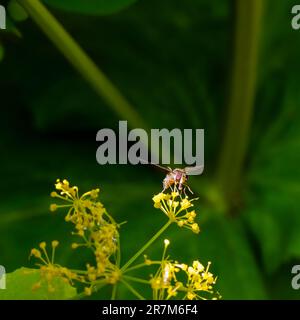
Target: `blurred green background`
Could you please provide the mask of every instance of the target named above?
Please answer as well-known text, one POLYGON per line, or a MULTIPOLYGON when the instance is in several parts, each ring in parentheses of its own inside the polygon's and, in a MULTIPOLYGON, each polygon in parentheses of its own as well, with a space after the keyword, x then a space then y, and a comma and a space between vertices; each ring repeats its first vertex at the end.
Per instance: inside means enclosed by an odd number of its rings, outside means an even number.
MULTIPOLYGON (((200 197, 197 207, 202 231, 199 236, 173 226, 164 235, 171 240, 170 255, 177 260, 189 263, 198 257, 204 263, 212 260, 212 272, 218 276, 218 288, 224 299, 279 299, 298 298, 300 293, 291 288, 291 267, 300 261, 300 169, 299 85, 300 75, 300 32, 291 28, 291 9, 295 1, 268 0, 185 0, 160 0, 112 1, 113 6, 107 6, 108 1, 64 1, 46 0, 47 7, 130 102, 149 128, 205 128, 205 173, 191 178, 191 185, 200 197)), ((61 246, 57 253, 57 261, 64 265, 83 266, 85 258, 68 249, 73 237, 61 214, 50 215, 48 208, 51 201, 49 195, 57 178, 67 178, 84 192, 98 185, 101 189, 101 200, 117 221, 128 221, 120 229, 124 262, 165 223, 165 217, 153 207, 151 197, 161 190, 162 173, 146 166, 113 165, 99 166, 95 159, 97 144, 95 140, 96 132, 103 127, 117 128, 119 120, 124 120, 91 87, 65 59, 34 22, 10 4, 8 29, 0 33, 1 152, 0 263, 10 272, 21 266, 32 267, 33 263, 28 260, 30 249, 42 241, 60 240, 61 246)), ((157 241, 154 247, 146 253, 151 257, 160 257, 163 241, 157 241)), ((133 298, 121 288, 117 298, 133 298)), ((98 293, 94 298, 104 298, 106 293, 98 293)), ((10 1, 0 1, 5 6, 10 1)))

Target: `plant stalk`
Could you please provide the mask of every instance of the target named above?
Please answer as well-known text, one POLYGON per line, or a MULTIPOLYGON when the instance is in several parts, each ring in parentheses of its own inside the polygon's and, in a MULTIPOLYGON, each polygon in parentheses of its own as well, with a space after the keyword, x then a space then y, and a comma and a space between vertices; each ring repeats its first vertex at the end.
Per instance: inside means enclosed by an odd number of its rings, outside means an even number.
POLYGON ((172 222, 173 221, 169 220, 151 239, 131 258, 129 259, 127 263, 125 263, 123 267, 121 269, 122 272, 125 272, 130 265, 149 247, 165 230, 169 227, 172 222))
POLYGON ((229 95, 228 108, 228 112, 225 129, 224 138, 220 154, 219 162, 217 170, 217 185, 226 204, 226 207, 231 207, 236 200, 240 186, 242 172, 247 150, 255 100, 257 77, 257 72, 259 45, 259 37, 261 29, 261 20, 263 12, 263 4, 264 0, 236 0, 236 18, 234 48, 234 57, 231 84, 229 95))
POLYGON ((91 86, 95 90, 98 95, 102 97, 118 116, 123 120, 128 120, 129 126, 134 127, 148 129, 143 120, 134 108, 114 85, 77 43, 72 37, 56 19, 39 0, 18 0, 19 4, 26 10, 31 17, 42 30, 71 64, 83 77, 91 86))

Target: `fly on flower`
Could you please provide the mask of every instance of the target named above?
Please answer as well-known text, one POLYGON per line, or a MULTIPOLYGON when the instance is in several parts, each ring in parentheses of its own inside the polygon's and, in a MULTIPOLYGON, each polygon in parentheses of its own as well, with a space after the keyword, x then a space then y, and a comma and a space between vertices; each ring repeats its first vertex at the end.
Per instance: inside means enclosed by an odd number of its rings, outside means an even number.
MULTIPOLYGON (((203 173, 204 167, 203 165, 199 166, 181 168, 177 168, 173 169, 169 167, 165 167, 157 164, 150 163, 148 163, 159 168, 167 172, 167 174, 163 181, 163 188, 162 192, 170 188, 173 192, 173 185, 176 192, 177 190, 182 191, 185 193, 185 192, 186 187, 189 191, 189 192, 193 194, 193 192, 187 183, 188 179, 188 176, 193 175, 199 175, 203 173)), ((140 159, 142 162, 147 163, 145 160, 140 159)))

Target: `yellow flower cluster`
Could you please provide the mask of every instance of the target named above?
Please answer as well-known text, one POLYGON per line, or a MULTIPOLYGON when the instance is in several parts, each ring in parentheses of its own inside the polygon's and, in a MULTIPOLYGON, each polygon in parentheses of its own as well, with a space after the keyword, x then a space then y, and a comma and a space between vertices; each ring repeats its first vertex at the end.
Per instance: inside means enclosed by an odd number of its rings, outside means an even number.
POLYGON ((213 290, 213 286, 216 282, 216 278, 209 272, 210 262, 208 264, 206 268, 197 260, 192 262, 192 266, 175 261, 169 260, 165 258, 165 251, 170 241, 165 240, 165 249, 160 267, 155 275, 151 278, 150 283, 153 290, 153 298, 161 300, 166 299, 167 300, 178 295, 178 293, 182 293, 184 299, 191 300, 206 299, 210 296, 216 295, 213 299, 221 298, 213 290))
POLYGON ((61 199, 69 203, 68 204, 60 205, 54 204, 56 203, 50 205, 50 210, 53 211, 63 207, 69 207, 69 211, 65 217, 65 220, 74 224, 78 235, 84 238, 85 234, 85 230, 92 229, 96 226, 98 226, 105 222, 103 216, 105 213, 105 209, 101 202, 97 201, 99 189, 92 190, 86 193, 79 197, 78 190, 77 186, 71 187, 66 179, 61 182, 58 178, 55 188, 60 192, 53 191, 51 194, 52 197, 61 199))
POLYGON ((55 250, 58 245, 58 241, 51 241, 52 253, 48 255, 46 242, 40 243, 39 248, 31 249, 31 255, 38 259, 41 277, 39 282, 35 284, 33 289, 38 289, 42 284, 46 284, 50 293, 55 290, 55 279, 59 278, 73 286, 79 282, 79 287, 84 287, 83 293, 88 296, 108 284, 113 286, 112 299, 116 297, 117 283, 122 282, 138 299, 145 299, 129 282, 143 283, 151 286, 154 299, 170 299, 174 297, 185 299, 198 299, 215 298, 213 289, 216 279, 209 271, 210 263, 205 267, 197 260, 193 262, 191 266, 169 259, 165 254, 170 243, 168 239, 164 241, 165 246, 162 259, 158 261, 152 261, 145 256, 145 262, 132 265, 158 237, 174 222, 180 227, 184 227, 196 233, 200 232, 199 225, 195 222, 196 214, 192 203, 198 198, 190 199, 186 196, 182 198, 182 193, 176 192, 158 194, 153 197, 154 207, 159 209, 170 219, 159 231, 121 267, 120 252, 119 226, 109 214, 98 199, 100 189, 95 189, 80 195, 78 187, 70 185, 67 180, 57 180, 55 186, 56 190, 51 193, 52 197, 65 203, 53 203, 49 206, 51 211, 55 211, 60 208, 68 209, 65 218, 66 222, 70 222, 74 227, 72 234, 78 237, 77 241, 71 244, 73 249, 81 247, 89 249, 92 254, 92 262, 87 263, 85 270, 72 270, 55 263, 55 250), (149 279, 143 279, 127 274, 137 269, 155 265, 159 265, 157 272, 149 279))
POLYGON ((189 197, 182 198, 181 194, 177 192, 173 192, 169 193, 160 193, 156 195, 152 198, 154 203, 154 207, 160 209, 172 222, 176 222, 179 227, 183 227, 187 228, 191 230, 195 233, 198 234, 200 231, 199 225, 195 222, 196 214, 195 210, 190 210, 193 206, 193 201, 198 200, 196 198, 189 200, 189 197))
POLYGON ((37 249, 33 249, 31 254, 43 261, 45 265, 41 267, 41 271, 50 279, 52 274, 56 273, 64 278, 69 278, 68 275, 72 276, 70 279, 76 280, 88 285, 85 289, 86 294, 92 294, 94 284, 104 279, 109 283, 115 282, 118 274, 119 250, 118 252, 119 240, 118 226, 98 199, 99 189, 95 189, 85 193, 80 197, 78 187, 74 186, 72 187, 67 180, 57 180, 55 187, 57 191, 51 193, 52 197, 65 201, 66 204, 58 204, 54 203, 50 205, 50 210, 55 211, 60 208, 69 208, 64 220, 73 224, 75 229, 73 235, 79 236, 81 240, 72 244, 72 248, 85 247, 90 248, 94 254, 95 262, 94 267, 87 263, 87 270, 79 275, 68 273, 68 269, 59 267, 53 263, 49 264, 47 258, 46 260, 38 253, 37 249))
POLYGON ((70 284, 73 284, 73 280, 82 281, 83 279, 75 273, 66 268, 54 263, 55 254, 55 250, 58 245, 58 241, 54 240, 52 243, 52 253, 50 258, 48 254, 46 248, 46 242, 41 242, 38 249, 35 248, 31 250, 31 256, 33 256, 41 261, 41 264, 37 264, 40 266, 40 273, 41 277, 39 282, 33 285, 33 290, 40 288, 44 281, 46 284, 49 292, 54 292, 55 288, 53 285, 53 280, 56 278, 60 278, 64 281, 70 284))

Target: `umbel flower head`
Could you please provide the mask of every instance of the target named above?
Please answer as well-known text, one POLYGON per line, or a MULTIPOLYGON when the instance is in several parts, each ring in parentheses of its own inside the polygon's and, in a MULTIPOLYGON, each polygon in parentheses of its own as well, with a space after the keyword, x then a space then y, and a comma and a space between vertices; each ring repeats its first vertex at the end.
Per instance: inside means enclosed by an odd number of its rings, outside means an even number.
MULTIPOLYGON (((197 300, 201 299, 205 300, 209 298, 216 299, 220 298, 219 294, 213 291, 213 287, 215 284, 217 279, 209 270, 211 263, 209 262, 206 268, 197 260, 193 261, 191 266, 177 261, 169 260, 166 256, 166 250, 169 244, 169 240, 165 240, 165 244, 164 251, 160 266, 155 275, 151 278, 150 282, 153 292, 153 299, 168 300, 181 294, 181 299, 193 300, 197 300)), ((151 260, 148 260, 148 264, 151 264, 151 260)))
POLYGON ((38 289, 43 283, 46 283, 49 292, 54 292, 55 290, 52 282, 56 278, 60 278, 64 281, 72 285, 74 280, 80 281, 84 280, 75 273, 71 271, 67 268, 61 266, 54 261, 55 257, 55 252, 56 248, 59 244, 59 242, 55 240, 51 242, 52 248, 52 252, 50 257, 46 249, 47 245, 46 242, 40 242, 39 249, 33 248, 30 255, 36 257, 40 262, 36 264, 40 267, 40 281, 33 286, 33 290, 38 289))
POLYGON ((119 252, 118 248, 119 244, 119 239, 118 226, 113 219, 107 212, 103 205, 98 199, 99 189, 95 189, 85 193, 80 197, 78 187, 70 185, 67 180, 57 180, 55 185, 56 191, 51 192, 51 197, 56 198, 65 202, 64 204, 60 204, 54 203, 50 205, 50 210, 55 211, 60 208, 67 208, 68 210, 64 220, 73 224, 74 228, 72 234, 79 237, 79 241, 73 243, 71 248, 85 247, 89 248, 93 252, 94 260, 94 265, 86 264, 86 271, 82 271, 79 276, 74 272, 68 272, 68 269, 55 265, 54 262, 49 260, 45 249, 46 245, 44 243, 40 245, 44 255, 37 249, 33 249, 31 254, 43 262, 43 266, 40 266, 42 272, 46 278, 53 279, 50 274, 63 277, 69 280, 76 280, 87 285, 85 289, 86 294, 91 294, 94 286, 98 282, 104 280, 112 284, 118 277, 118 270, 119 252))
POLYGON ((193 205, 193 201, 198 200, 196 198, 189 200, 188 196, 182 197, 180 193, 175 191, 170 193, 164 193, 162 192, 156 195, 152 198, 154 203, 154 207, 159 209, 173 222, 177 223, 178 226, 187 228, 191 230, 196 234, 200 232, 199 225, 195 222, 196 214, 195 210, 192 209, 193 205))
POLYGON ((56 191, 51 192, 51 196, 59 201, 51 204, 49 209, 53 212, 61 208, 67 209, 65 221, 72 224, 74 228, 72 234, 77 237, 77 241, 72 243, 71 248, 76 249, 80 247, 86 249, 91 253, 91 258, 86 264, 86 268, 82 270, 73 270, 62 266, 55 262, 55 252, 59 243, 55 239, 51 244, 51 254, 48 254, 46 242, 40 243, 39 248, 31 249, 31 255, 38 260, 37 264, 40 270, 40 280, 35 284, 33 289, 38 289, 41 285, 46 284, 50 293, 55 291, 57 282, 53 281, 58 278, 73 286, 79 283, 85 295, 89 295, 106 285, 113 285, 112 298, 115 298, 118 282, 122 282, 133 295, 140 299, 145 298, 127 281, 143 283, 151 286, 153 293, 153 299, 198 299, 219 298, 213 289, 216 279, 209 270, 210 261, 206 268, 197 260, 193 261, 192 265, 188 265, 169 258, 166 254, 170 241, 166 239, 162 259, 158 261, 152 261, 145 256, 145 262, 132 265, 145 251, 169 226, 173 222, 182 227, 187 228, 199 234, 199 225, 195 222, 196 214, 192 204, 196 199, 183 198, 181 193, 176 192, 166 193, 160 193, 153 197, 154 207, 159 209, 168 217, 169 221, 121 267, 120 254, 119 226, 109 214, 98 199, 99 189, 94 189, 80 196, 78 187, 70 185, 67 180, 57 180, 55 185, 56 191), (159 265, 157 272, 148 279, 133 277, 128 274, 140 268, 153 265, 159 265))

